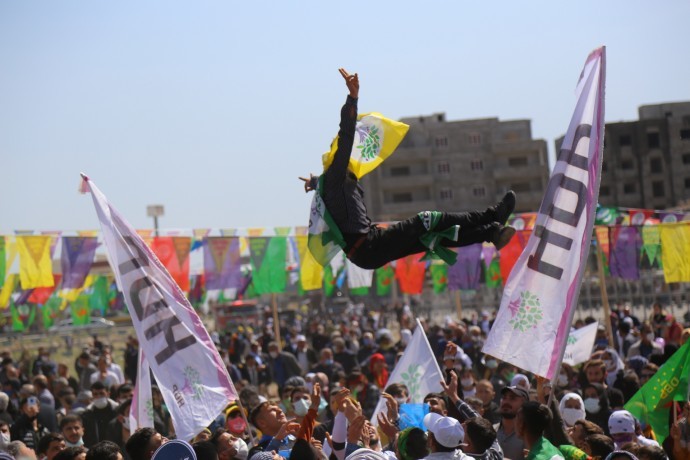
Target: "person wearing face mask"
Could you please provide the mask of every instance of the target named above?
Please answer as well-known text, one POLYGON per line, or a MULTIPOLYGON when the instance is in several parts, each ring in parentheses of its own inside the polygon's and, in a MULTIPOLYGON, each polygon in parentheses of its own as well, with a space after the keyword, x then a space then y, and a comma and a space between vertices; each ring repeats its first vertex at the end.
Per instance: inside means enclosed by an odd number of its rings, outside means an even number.
POLYGON ((11 440, 10 428, 10 424, 0 419, 0 452, 6 451, 7 447, 11 440))
POLYGON ((568 429, 572 429, 572 428, 578 420, 586 420, 586 412, 584 406, 584 402, 578 393, 567 393, 562 398, 559 405, 559 409, 562 417, 565 422, 568 429))
POLYGON ((84 445, 83 437, 84 431, 82 420, 80 416, 75 414, 69 414, 60 420, 60 431, 64 438, 67 447, 78 447, 84 445))
POLYGON ((290 353, 280 351, 278 344, 275 342, 270 342, 268 345, 269 356, 267 360, 267 367, 271 374, 271 380, 279 385, 279 387, 283 387, 288 379, 294 376, 300 376, 302 371, 295 357, 290 353))
POLYGON ((219 460, 246 460, 248 457, 249 448, 242 438, 234 436, 222 428, 218 428, 209 441, 216 449, 219 460))
POLYGON ((608 434, 608 421, 611 411, 604 387, 598 383, 589 383, 583 389, 583 401, 586 414, 586 419, 597 424, 608 434))
POLYGON ((365 367, 371 355, 373 355, 377 347, 372 333, 370 332, 365 332, 362 336, 359 352, 358 350, 357 355, 357 360, 361 368, 365 367))
POLYGON ((109 391, 102 382, 97 381, 91 385, 91 391, 93 398, 93 402, 87 407, 82 416, 84 427, 84 443, 87 449, 101 441, 106 440, 108 431, 108 425, 111 420, 117 416, 116 410, 118 406, 116 402, 109 398, 109 391))
MULTIPOLYGON (((292 405, 295 416, 296 414, 295 422, 302 424, 302 423, 310 408, 312 403, 309 389, 305 387, 298 387, 293 390, 291 397, 292 405)), ((313 429, 313 437, 317 439, 324 439, 326 435, 326 430, 324 426, 317 421, 315 421, 315 425, 313 429)))
POLYGON ((483 407, 483 417, 490 421, 492 424, 496 424, 500 422, 499 407, 495 400, 496 394, 494 387, 490 380, 480 380, 476 385, 476 396, 482 401, 483 407))
POLYGON ((663 347, 654 341, 655 335, 651 325, 645 322, 642 326, 640 333, 640 340, 633 344, 628 351, 628 358, 636 356, 642 356, 648 359, 653 355, 663 355, 664 353, 663 347))
POLYGON ((371 418, 377 406, 380 395, 380 391, 377 385, 375 385, 369 382, 366 376, 359 371, 354 371, 347 379, 347 386, 351 391, 352 397, 354 397, 361 406, 363 413, 367 419, 371 418))
POLYGON ((339 363, 334 361, 333 355, 333 351, 329 348, 323 348, 320 353, 320 359, 318 364, 309 371, 316 374, 320 372, 324 373, 327 377, 329 381, 333 381, 335 374, 340 372, 344 372, 343 366, 339 363))
POLYGON ((113 442, 118 445, 124 453, 126 442, 131 435, 130 428, 130 411, 132 400, 128 399, 120 404, 116 410, 117 416, 110 421, 108 425, 108 429, 106 439, 113 442))
POLYGON ((407 403, 409 399, 409 391, 408 387, 404 384, 400 383, 395 383, 390 385, 385 389, 384 393, 391 395, 396 401, 399 407, 403 404, 407 403))
POLYGON ((49 430, 39 423, 38 416, 40 408, 40 402, 36 396, 30 396, 20 401, 20 405, 21 415, 11 427, 11 439, 21 441, 30 449, 36 449, 41 438, 50 432, 49 430))
POLYGON ((460 378, 459 382, 462 389, 462 393, 464 398, 472 397, 476 396, 476 385, 474 377, 471 369, 464 369, 460 374, 460 378))

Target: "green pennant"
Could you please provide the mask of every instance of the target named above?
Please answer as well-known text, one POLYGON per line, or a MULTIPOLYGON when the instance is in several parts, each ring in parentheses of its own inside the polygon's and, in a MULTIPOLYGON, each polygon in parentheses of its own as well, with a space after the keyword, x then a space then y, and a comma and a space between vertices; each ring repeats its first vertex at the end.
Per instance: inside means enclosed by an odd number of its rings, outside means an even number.
POLYGON ((104 317, 109 304, 109 283, 106 276, 98 276, 93 285, 92 292, 89 298, 89 307, 91 311, 95 310, 100 311, 100 315, 104 317))
POLYGON ((487 287, 500 287, 502 283, 502 278, 500 268, 500 264, 498 258, 494 258, 487 267, 485 265, 485 282, 487 287))
POLYGON ((448 282, 448 265, 444 264, 432 264, 430 267, 430 272, 432 277, 433 291, 435 294, 439 294, 445 292, 448 282))
POLYGON ((287 283, 287 238, 283 236, 277 236, 275 237, 257 237, 249 239, 250 255, 252 270, 252 278, 257 294, 274 293, 280 293, 285 292, 287 283))
POLYGON ((661 444, 669 434, 669 415, 674 401, 682 402, 687 401, 690 359, 690 341, 688 341, 669 358, 646 384, 625 404, 624 408, 640 420, 646 421, 654 431, 657 441, 661 444))
POLYGON ((23 332, 25 329, 25 325, 21 318, 20 319, 20 314, 16 306, 12 300, 10 300, 11 317, 12 329, 13 332, 23 332))
POLYGON ((607 207, 599 205, 597 207, 595 218, 595 225, 614 225, 620 213, 618 209, 614 207, 607 207))
POLYGON ((6 245, 4 236, 0 236, 0 289, 4 285, 6 274, 6 245))
POLYGON ((325 297, 332 297, 335 291, 336 282, 336 278, 334 276, 332 268, 330 264, 329 264, 324 267, 323 282, 323 289, 325 297))
POLYGON ((375 270, 376 286, 376 294, 379 296, 386 296, 390 295, 394 278, 395 272, 390 264, 386 264, 386 265, 375 270))
POLYGON ((62 303, 62 299, 54 295, 52 295, 41 308, 42 317, 43 325, 46 330, 53 326, 59 311, 59 307, 62 303))
POLYGON ((89 296, 85 294, 81 294, 70 306, 73 323, 74 326, 81 325, 86 325, 90 323, 91 315, 89 301, 89 296))
POLYGON ((655 226, 646 226, 642 227, 642 241, 643 239, 642 251, 647 257, 651 266, 654 266, 655 262, 656 262, 660 268, 662 263, 661 254, 661 248, 660 231, 658 226, 654 225, 655 226))
POLYGON ((350 288, 349 291, 350 294, 356 296, 367 296, 369 293, 369 287, 367 286, 362 286, 364 287, 354 288, 350 288))

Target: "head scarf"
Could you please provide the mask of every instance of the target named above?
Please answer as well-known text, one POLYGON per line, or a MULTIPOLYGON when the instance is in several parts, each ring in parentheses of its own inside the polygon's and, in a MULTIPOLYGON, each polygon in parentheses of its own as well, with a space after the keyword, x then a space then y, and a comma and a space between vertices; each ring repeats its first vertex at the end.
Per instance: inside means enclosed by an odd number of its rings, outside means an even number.
POLYGON ((369 369, 374 378, 376 385, 381 389, 385 389, 388 379, 389 375, 388 370, 384 367, 380 374, 376 375, 373 370, 375 365, 380 362, 385 363, 385 359, 383 355, 379 353, 375 353, 370 358, 369 365, 369 369))
POLYGON ((584 407, 584 402, 579 394, 575 393, 568 393, 563 396, 560 402, 559 407, 560 412, 566 422, 566 426, 573 426, 576 420, 568 420, 569 419, 565 418, 570 416, 564 415, 568 412, 578 410, 566 408, 566 402, 574 399, 580 402, 580 415, 577 420, 584 419, 586 418, 586 413, 584 407))

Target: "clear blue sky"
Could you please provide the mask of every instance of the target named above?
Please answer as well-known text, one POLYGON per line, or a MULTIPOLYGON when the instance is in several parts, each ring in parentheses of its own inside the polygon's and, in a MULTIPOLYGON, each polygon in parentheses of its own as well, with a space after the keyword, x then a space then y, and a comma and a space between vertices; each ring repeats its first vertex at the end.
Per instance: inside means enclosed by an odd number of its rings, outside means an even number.
POLYGON ((305 195, 296 176, 320 171, 320 157, 337 131, 338 113, 347 92, 336 68, 342 66, 361 75, 360 111, 377 110, 392 118, 446 112, 449 120, 490 117, 532 119, 533 137, 545 139, 553 156, 553 139, 564 133, 574 106, 574 87, 587 54, 598 45, 607 44, 606 120, 636 120, 638 105, 690 99, 690 4, 687 0, 649 1, 410 2, 248 1, 9 1, 0 2, 0 151, 2 178, 0 197, 0 233, 9 233, 16 229, 55 230, 95 229, 99 226, 90 197, 78 195, 79 171, 87 172, 116 207, 138 228, 151 227, 145 205, 159 203, 166 205, 161 228, 234 228, 306 225, 310 198, 305 195))

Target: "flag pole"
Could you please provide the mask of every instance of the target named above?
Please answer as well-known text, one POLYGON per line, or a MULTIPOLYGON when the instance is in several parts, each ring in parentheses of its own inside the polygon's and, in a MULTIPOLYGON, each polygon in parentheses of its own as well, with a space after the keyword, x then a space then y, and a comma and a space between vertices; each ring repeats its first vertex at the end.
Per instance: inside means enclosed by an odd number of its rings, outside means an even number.
POLYGON ((610 307, 607 293, 604 269, 604 259, 601 245, 597 239, 596 243, 598 275, 601 294, 603 308, 604 308, 606 330, 608 336, 609 346, 613 348, 614 347, 611 320, 610 307))
POLYGON ((458 319, 459 322, 462 322, 462 307, 461 300, 460 291, 459 289, 455 291, 455 300, 456 312, 458 319))
POLYGON ((273 292, 272 297, 272 306, 273 316, 274 330, 275 340, 279 347, 282 348, 280 333, 280 329, 278 313, 277 298, 277 294, 273 292))

